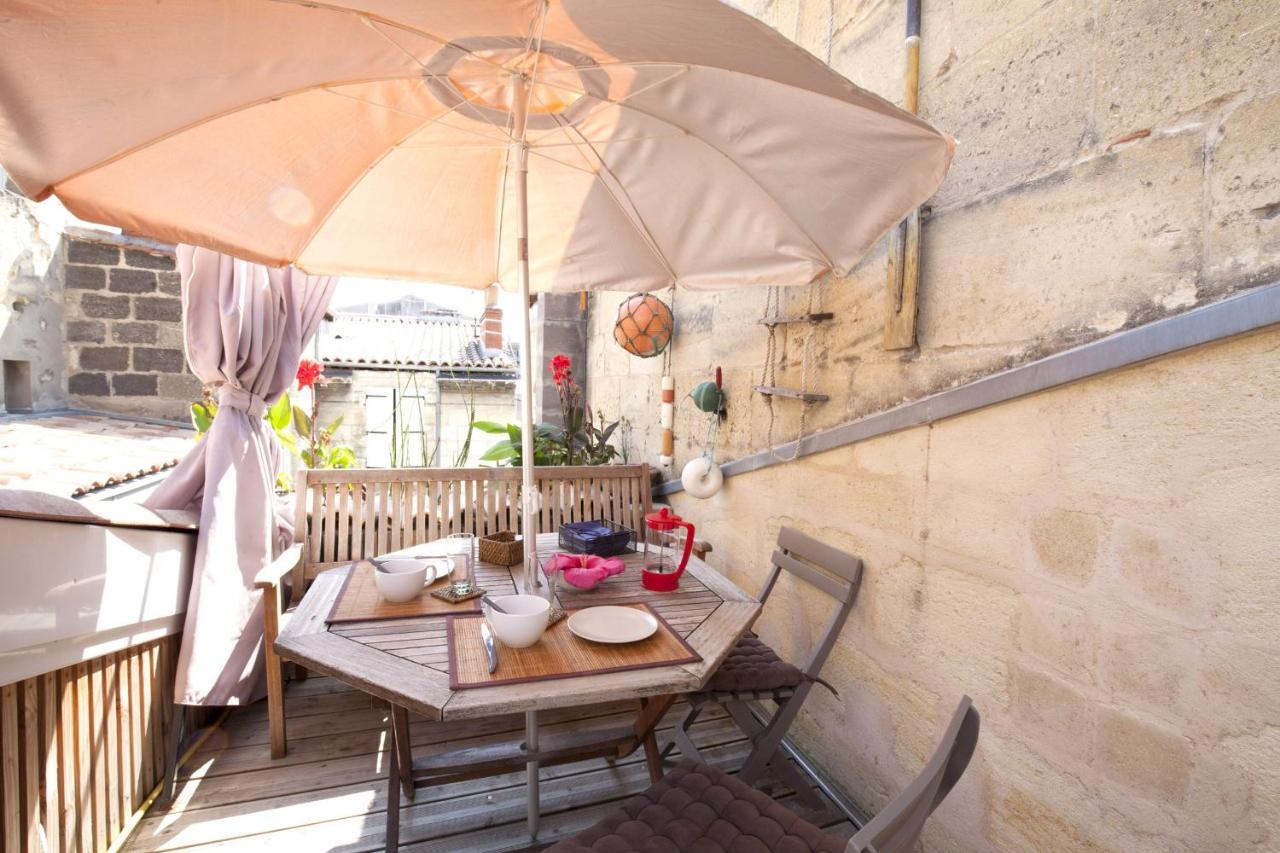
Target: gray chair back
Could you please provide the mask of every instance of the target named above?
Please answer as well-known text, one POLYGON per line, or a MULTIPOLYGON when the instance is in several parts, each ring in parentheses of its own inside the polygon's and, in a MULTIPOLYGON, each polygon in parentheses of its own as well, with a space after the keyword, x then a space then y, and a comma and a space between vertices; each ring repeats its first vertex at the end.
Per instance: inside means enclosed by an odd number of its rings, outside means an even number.
POLYGON ((963 774, 974 752, 979 734, 980 716, 966 695, 961 700, 934 754, 919 775, 891 802, 851 838, 846 848, 846 853, 908 853, 916 845, 928 817, 945 798, 963 774))
POLYGON ((859 558, 819 541, 790 527, 783 527, 779 532, 778 546, 771 558, 772 568, 759 598, 763 606, 773 590, 783 570, 820 589, 835 599, 839 605, 802 670, 807 677, 816 678, 830 652, 857 597, 863 573, 863 564, 859 558))

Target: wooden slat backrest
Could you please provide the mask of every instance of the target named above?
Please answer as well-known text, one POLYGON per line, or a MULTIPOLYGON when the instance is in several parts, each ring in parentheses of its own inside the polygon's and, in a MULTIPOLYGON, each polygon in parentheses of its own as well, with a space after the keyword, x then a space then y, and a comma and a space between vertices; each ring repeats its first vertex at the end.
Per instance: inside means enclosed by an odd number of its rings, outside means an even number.
MULTIPOLYGON (((304 545, 302 563, 294 579, 294 600, 319 572, 364 557, 369 557, 462 532, 483 536, 503 529, 521 533, 520 502, 521 471, 517 468, 417 468, 413 469, 350 469, 301 471, 297 479, 295 539, 304 545)), ((555 532, 563 522, 606 517, 639 532, 643 527, 643 515, 652 510, 649 465, 630 465, 543 467, 535 468, 535 485, 541 503, 536 514, 539 532, 555 532)))

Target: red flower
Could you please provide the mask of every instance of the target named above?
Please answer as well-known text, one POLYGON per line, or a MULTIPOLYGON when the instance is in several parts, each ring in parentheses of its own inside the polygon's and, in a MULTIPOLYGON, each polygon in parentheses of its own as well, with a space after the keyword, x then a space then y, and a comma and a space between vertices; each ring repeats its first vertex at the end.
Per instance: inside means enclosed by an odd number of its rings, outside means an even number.
POLYGON ((316 381, 320 378, 324 371, 324 366, 314 360, 303 359, 299 364, 296 376, 299 389, 304 389, 312 387, 316 381))
POLYGON ((551 366, 553 374, 553 380, 556 385, 562 385, 565 381, 569 379, 571 372, 571 360, 566 354, 556 354, 551 361, 551 366))

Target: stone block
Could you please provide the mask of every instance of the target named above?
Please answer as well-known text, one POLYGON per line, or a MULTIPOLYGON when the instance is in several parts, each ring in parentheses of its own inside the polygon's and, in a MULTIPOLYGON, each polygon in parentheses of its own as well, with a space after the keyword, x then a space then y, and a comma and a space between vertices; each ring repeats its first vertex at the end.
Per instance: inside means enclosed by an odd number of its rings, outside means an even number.
POLYGON ((135 344, 155 344, 157 339, 157 324, 144 322, 115 322, 111 324, 111 339, 116 343, 135 344))
POLYGON ((112 296, 90 293, 86 293, 81 296, 80 303, 81 311, 86 317, 104 319, 123 319, 130 317, 130 296, 112 296))
POLYGON ((185 346, 184 333, 180 322, 163 322, 157 324, 156 344, 164 347, 181 349, 185 346))
POLYGON ((87 290, 103 290, 106 286, 106 271, 100 267, 84 266, 68 264, 65 269, 65 286, 70 289, 87 290))
POLYGON ((198 400, 201 396, 203 386, 199 379, 190 374, 168 374, 158 376, 158 394, 162 397, 191 402, 198 400))
POLYGON ((171 272, 157 272, 158 289, 160 293, 172 296, 181 296, 181 276, 177 271, 171 272))
POLYGON ((73 264, 91 264, 107 266, 114 266, 120 263, 120 251, 116 247, 72 238, 69 242, 68 249, 68 261, 73 264))
POLYGON ((136 315, 138 319, 176 322, 182 319, 182 303, 180 299, 168 297, 138 297, 136 301, 136 315))
POLYGON ((1193 763, 1193 756, 1188 738, 1181 733, 1156 722, 1144 720, 1115 709, 1101 709, 1098 729, 1097 760, 1104 773, 1113 780, 1147 795, 1175 805, 1181 802, 1189 785, 1193 763))
POLYGON ((82 373, 73 373, 68 379, 68 389, 71 394, 87 396, 108 396, 110 392, 106 375, 101 373, 82 373))
POLYGON ((1274 130, 1280 126, 1280 93, 1242 105, 1227 116, 1221 127, 1221 137, 1209 156, 1209 210, 1206 240, 1205 276, 1214 288, 1225 290, 1266 283, 1280 277, 1280 136, 1274 130))
MULTIPOLYGON (((947 207, 968 202, 996 190, 1054 170, 1074 161, 1089 136, 1093 101, 1092 68, 1092 3, 1087 0, 1067 0, 1042 5, 1027 22, 992 40, 982 50, 921 89, 919 114, 960 140, 951 169, 934 202, 937 207, 947 207)), ((970 13, 966 8, 963 26, 967 26, 970 13)), ((894 46, 901 52, 901 35, 894 46)))
POLYGON ((1227 99, 1245 92, 1274 88, 1274 69, 1280 65, 1280 6, 1268 0, 1243 0, 1202 3, 1161 0, 1109 0, 1098 6, 1096 62, 1097 89, 1095 122, 1101 144, 1134 130, 1174 126, 1210 111, 1227 99))
POLYGON ((1093 577, 1096 567, 1102 530, 1102 520, 1095 515, 1063 509, 1056 509, 1031 519, 1030 537, 1037 565, 1046 573, 1057 580, 1078 587, 1086 586, 1093 577))
POLYGON ((129 373, 112 374, 111 381, 112 389, 115 396, 156 396, 158 388, 157 377, 153 375, 129 373))
POLYGON ((183 350, 146 347, 134 347, 133 352, 133 370, 140 371, 171 373, 181 373, 185 366, 185 358, 183 350))
POLYGON ((125 262, 128 266, 141 269, 169 271, 175 270, 177 264, 173 255, 160 254, 134 249, 125 249, 125 262))
POLYGON ((77 343, 104 343, 106 334, 106 324, 99 321, 79 321, 73 320, 67 322, 66 333, 68 342, 77 343))
POLYGON ((1129 599, 1187 619, 1195 623, 1203 623, 1206 614, 1203 586, 1213 581, 1216 568, 1198 541, 1183 528, 1149 524, 1139 525, 1124 519, 1117 519, 1113 534, 1117 567, 1122 589, 1129 599))
POLYGON ((110 270, 109 281, 109 289, 114 292, 125 293, 151 293, 155 291, 157 286, 155 273, 150 271, 119 268, 110 270))
POLYGON ((1199 642, 1178 626, 1164 625, 1162 630, 1119 627, 1104 649, 1104 681, 1116 698, 1131 706, 1143 707, 1164 718, 1184 718, 1200 668, 1201 651, 1199 642))
POLYGON ((129 351, 127 347, 96 346, 92 347, 85 347, 80 350, 78 359, 80 368, 87 370, 104 370, 108 371, 123 370, 128 369, 129 351))
POLYGON ((957 683, 963 684, 976 703, 1006 705, 1008 701, 1008 665, 1016 640, 1016 618, 1018 607, 1018 592, 1000 582, 971 573, 950 569, 935 559, 925 573, 924 600, 921 619, 923 630, 917 658, 930 671, 944 672, 957 683))
POLYGON ((1094 618, 1084 608, 1033 595, 1027 594, 1021 598, 1018 622, 1018 648, 1042 663, 1084 684, 1092 684, 1095 680, 1098 640, 1094 618))
POLYGON ((1010 695, 1013 715, 1024 738, 1033 743, 1042 751, 1047 747, 1067 758, 1070 762, 1088 764, 1091 745, 1080 735, 1093 729, 1094 708, 1091 701, 1062 679, 1015 663, 1010 667, 1010 695))
POLYGON ((1204 136, 1187 132, 1088 160, 968 207, 933 217, 924 226, 919 336, 922 348, 999 346, 1038 350, 1064 348, 1070 343, 1149 320, 1195 302, 1201 255, 1204 136))

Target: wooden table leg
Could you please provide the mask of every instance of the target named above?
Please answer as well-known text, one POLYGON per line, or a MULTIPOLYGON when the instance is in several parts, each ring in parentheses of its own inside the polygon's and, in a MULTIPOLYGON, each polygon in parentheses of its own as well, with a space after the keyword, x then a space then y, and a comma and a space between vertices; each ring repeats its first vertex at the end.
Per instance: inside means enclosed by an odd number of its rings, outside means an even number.
POLYGON ((391 733, 391 748, 396 754, 402 793, 407 800, 413 801, 415 797, 415 787, 412 775, 412 757, 410 743, 407 710, 401 706, 390 705, 391 733))
MULTIPOLYGON (((540 815, 539 761, 534 760, 527 762, 526 769, 527 795, 527 817, 528 829, 531 841, 536 841, 539 829, 540 815)), ((526 716, 526 750, 531 753, 536 753, 539 748, 539 739, 537 711, 527 711, 526 716)))
POLYGON ((399 799, 401 788, 401 776, 399 756, 399 750, 395 741, 395 728, 393 723, 391 730, 391 741, 388 745, 388 767, 386 809, 385 850, 391 853, 398 850, 400 816, 399 799))
POLYGON ((644 698, 640 699, 641 711, 635 726, 636 735, 643 745, 646 763, 649 773, 651 783, 656 783, 663 778, 662 757, 656 741, 656 727, 674 703, 677 697, 672 695, 658 697, 644 698))

